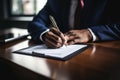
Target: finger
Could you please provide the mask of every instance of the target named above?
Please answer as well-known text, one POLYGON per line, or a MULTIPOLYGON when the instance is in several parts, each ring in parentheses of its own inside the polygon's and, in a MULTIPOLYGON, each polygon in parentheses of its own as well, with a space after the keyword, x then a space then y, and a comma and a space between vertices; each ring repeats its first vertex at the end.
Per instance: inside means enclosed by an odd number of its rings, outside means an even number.
POLYGON ((59 36, 56 35, 50 31, 46 34, 45 40, 46 44, 51 47, 60 47, 62 42, 62 41, 59 36))
POLYGON ((75 40, 77 39, 73 40, 72 40, 68 42, 68 45, 72 45, 77 43, 75 40))
POLYGON ((46 34, 46 38, 48 38, 57 43, 61 43, 62 45, 62 39, 58 36, 52 32, 50 31, 46 34))
POLYGON ((70 31, 64 34, 67 34, 65 35, 71 36, 75 36, 75 34, 76 36, 75 31, 70 31))
POLYGON ((61 38, 62 42, 62 44, 65 44, 67 42, 65 37, 64 34, 55 28, 52 28, 51 31, 55 34, 61 38))
POLYGON ((81 36, 77 37, 74 39, 74 43, 85 43, 89 41, 89 39, 85 37, 81 37, 83 36, 79 37, 81 36))
POLYGON ((69 37, 65 35, 64 36, 65 40, 64 44, 67 45, 68 40, 69 42, 69 37))
POLYGON ((61 34, 59 33, 61 32, 57 29, 53 27, 49 30, 52 32, 57 35, 61 34))
POLYGON ((62 33, 60 33, 60 37, 62 41, 62 43, 63 45, 67 43, 67 39, 65 35, 62 33))
POLYGON ((68 42, 68 45, 72 45, 78 43, 84 43, 88 42, 84 39, 81 38, 77 38, 68 42))
POLYGON ((68 42, 67 45, 71 45, 75 44, 74 41, 72 41, 72 40, 68 42))
POLYGON ((67 36, 67 41, 71 41, 79 37, 75 36, 67 36))
POLYGON ((71 31, 65 34, 65 35, 69 37, 68 40, 72 40, 78 37, 77 34, 71 31))
POLYGON ((46 39, 45 44, 50 48, 57 48, 61 47, 61 44, 59 43, 55 43, 52 41, 48 39, 46 39))
POLYGON ((82 43, 81 38, 76 38, 74 39, 69 41, 68 44, 70 45, 78 43, 82 43))

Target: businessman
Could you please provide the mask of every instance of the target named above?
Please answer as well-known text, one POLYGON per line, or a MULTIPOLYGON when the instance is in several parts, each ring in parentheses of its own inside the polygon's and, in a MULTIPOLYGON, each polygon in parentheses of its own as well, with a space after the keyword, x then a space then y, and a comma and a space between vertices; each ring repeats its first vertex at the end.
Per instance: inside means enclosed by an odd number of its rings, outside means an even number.
POLYGON ((48 0, 46 5, 45 6, 34 18, 30 23, 28 26, 28 30, 33 40, 37 41, 41 41, 45 43, 48 47, 56 48, 60 47, 65 44, 69 45, 79 43, 86 43, 92 41, 92 42, 99 41, 118 40, 120 39, 120 12, 118 8, 120 7, 120 5, 119 0, 78 0, 48 0), (49 15, 52 15, 55 19, 60 30, 51 27, 51 22, 49 18, 49 15))

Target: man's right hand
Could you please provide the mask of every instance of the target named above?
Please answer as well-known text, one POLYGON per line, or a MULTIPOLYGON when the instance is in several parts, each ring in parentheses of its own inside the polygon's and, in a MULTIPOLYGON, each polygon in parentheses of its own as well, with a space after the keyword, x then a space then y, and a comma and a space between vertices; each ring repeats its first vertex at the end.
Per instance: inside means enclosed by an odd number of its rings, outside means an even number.
POLYGON ((49 32, 48 30, 48 32, 44 34, 44 38, 42 39, 44 39, 44 43, 50 48, 58 48, 62 46, 66 43, 66 40, 64 34, 55 28, 51 28, 49 32))

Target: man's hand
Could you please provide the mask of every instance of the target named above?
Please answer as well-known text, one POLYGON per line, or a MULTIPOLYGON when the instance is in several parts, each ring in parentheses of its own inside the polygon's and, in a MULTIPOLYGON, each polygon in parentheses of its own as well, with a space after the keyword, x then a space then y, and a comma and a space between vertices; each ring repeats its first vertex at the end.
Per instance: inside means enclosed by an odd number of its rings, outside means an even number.
POLYGON ((68 45, 74 44, 77 43, 86 43, 90 41, 91 39, 92 41, 92 36, 88 29, 84 29, 82 30, 72 30, 66 33, 65 36, 67 37, 67 41, 68 45))
POLYGON ((44 41, 46 45, 50 48, 58 48, 62 46, 66 43, 65 40, 66 42, 64 34, 55 28, 51 28, 50 31, 44 34, 44 41))

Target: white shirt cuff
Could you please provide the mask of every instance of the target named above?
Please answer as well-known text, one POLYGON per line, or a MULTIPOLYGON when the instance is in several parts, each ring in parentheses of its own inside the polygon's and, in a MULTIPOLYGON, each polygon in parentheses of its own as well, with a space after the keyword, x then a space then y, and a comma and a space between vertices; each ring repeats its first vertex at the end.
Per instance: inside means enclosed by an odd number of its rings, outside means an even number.
POLYGON ((96 36, 90 28, 88 28, 88 29, 92 35, 93 38, 92 39, 93 42, 97 40, 97 37, 96 36))
POLYGON ((42 37, 43 35, 44 34, 50 30, 51 29, 48 29, 44 31, 40 34, 40 40, 43 41, 42 37))

